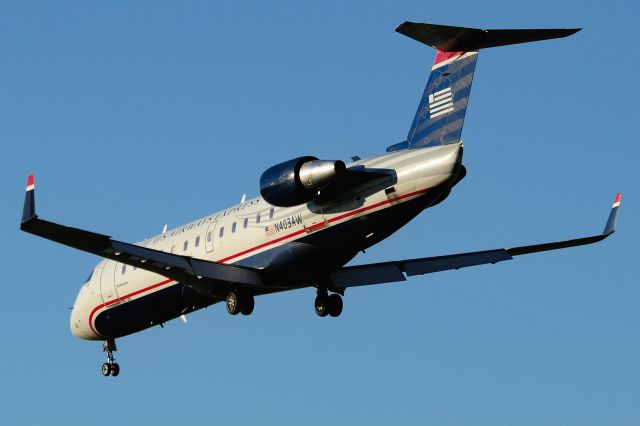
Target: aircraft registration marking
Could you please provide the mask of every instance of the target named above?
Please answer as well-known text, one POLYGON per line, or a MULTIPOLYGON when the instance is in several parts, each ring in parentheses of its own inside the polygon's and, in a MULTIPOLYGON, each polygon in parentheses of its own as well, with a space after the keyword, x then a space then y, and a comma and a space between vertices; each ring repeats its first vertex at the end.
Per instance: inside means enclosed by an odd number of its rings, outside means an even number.
POLYGON ((302 215, 298 214, 276 222, 265 227, 265 234, 269 236, 275 234, 284 230, 289 229, 302 224, 302 215))

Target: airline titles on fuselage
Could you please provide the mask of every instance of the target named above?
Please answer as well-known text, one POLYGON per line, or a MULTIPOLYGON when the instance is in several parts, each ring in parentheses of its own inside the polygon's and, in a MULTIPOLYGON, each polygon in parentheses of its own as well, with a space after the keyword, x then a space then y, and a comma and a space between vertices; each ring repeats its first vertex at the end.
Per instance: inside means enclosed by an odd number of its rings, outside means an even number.
POLYGON ((256 197, 255 199, 242 203, 230 208, 186 225, 182 226, 159 235, 153 238, 152 244, 162 241, 167 238, 175 236, 187 231, 209 223, 214 222, 229 215, 243 210, 249 207, 257 205, 261 199, 256 197))

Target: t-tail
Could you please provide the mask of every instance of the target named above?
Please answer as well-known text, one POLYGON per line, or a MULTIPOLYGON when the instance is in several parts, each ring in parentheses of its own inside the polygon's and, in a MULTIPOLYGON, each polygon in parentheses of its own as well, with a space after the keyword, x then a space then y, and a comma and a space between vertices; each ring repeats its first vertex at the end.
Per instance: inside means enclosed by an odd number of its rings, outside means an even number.
POLYGON ((511 29, 489 30, 409 22, 404 22, 396 28, 397 32, 430 46, 437 50, 436 58, 406 140, 386 149, 390 152, 405 149, 411 149, 459 143, 466 113, 479 49, 565 37, 575 33, 581 29, 511 29))

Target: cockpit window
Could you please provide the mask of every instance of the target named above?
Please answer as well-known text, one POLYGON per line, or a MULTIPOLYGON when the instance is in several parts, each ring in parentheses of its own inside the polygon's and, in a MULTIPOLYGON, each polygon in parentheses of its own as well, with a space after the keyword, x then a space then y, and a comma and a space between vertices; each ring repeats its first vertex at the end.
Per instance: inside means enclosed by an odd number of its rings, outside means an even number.
POLYGON ((93 271, 91 271, 91 272, 87 278, 84 283, 86 284, 87 283, 91 280, 93 273, 93 271))

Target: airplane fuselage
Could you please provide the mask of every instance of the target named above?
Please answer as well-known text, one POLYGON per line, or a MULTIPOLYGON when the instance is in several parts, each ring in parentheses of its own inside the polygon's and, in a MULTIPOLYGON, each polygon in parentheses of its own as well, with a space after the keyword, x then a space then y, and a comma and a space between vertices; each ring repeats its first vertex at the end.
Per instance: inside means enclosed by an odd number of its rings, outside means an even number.
MULTIPOLYGON (((394 152, 347 164, 347 168, 362 168, 383 170, 389 178, 363 183, 324 203, 321 199, 294 207, 274 207, 260 197, 249 200, 138 243, 138 245, 170 253, 218 262, 252 267, 262 270, 267 278, 264 286, 254 291, 255 295, 317 285, 326 279, 327 272, 339 268, 348 262, 359 252, 388 237, 426 208, 441 201, 461 177, 462 143, 422 149, 394 152)), ((158 274, 111 260, 105 259, 98 264, 79 292, 71 314, 70 327, 74 336, 91 340, 111 339, 134 333, 224 300, 226 291, 215 293, 202 292, 158 274)))

